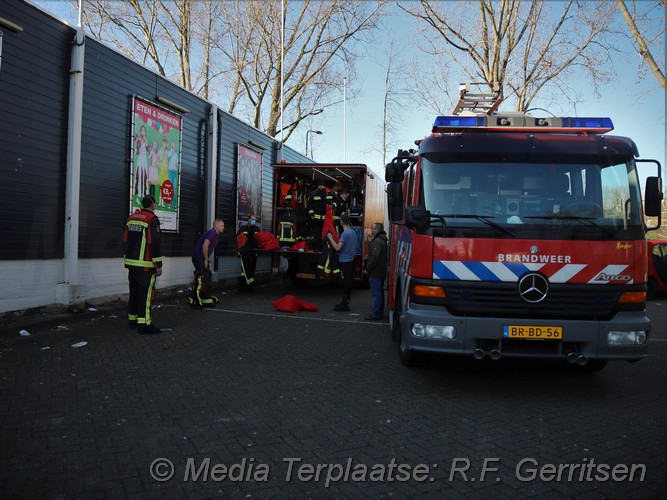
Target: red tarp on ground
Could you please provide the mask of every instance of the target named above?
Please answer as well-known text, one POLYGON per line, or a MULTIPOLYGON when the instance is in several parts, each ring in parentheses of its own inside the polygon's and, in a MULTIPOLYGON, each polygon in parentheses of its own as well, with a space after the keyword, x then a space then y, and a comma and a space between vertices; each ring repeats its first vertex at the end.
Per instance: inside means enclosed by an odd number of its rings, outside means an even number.
POLYGON ((308 311, 318 311, 318 306, 312 303, 300 299, 293 295, 287 295, 271 303, 273 307, 279 311, 284 312, 290 312, 295 313, 303 310, 308 311))

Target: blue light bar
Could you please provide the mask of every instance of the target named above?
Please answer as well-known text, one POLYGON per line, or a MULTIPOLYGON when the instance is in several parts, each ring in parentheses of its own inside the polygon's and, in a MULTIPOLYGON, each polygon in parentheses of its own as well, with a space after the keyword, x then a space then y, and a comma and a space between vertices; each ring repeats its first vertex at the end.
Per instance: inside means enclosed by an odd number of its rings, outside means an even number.
POLYGON ((528 115, 515 114, 507 115, 495 114, 490 115, 460 116, 456 115, 450 116, 438 116, 435 120, 432 130, 433 133, 442 133, 448 131, 461 131, 465 129, 472 129, 485 130, 490 132, 509 131, 516 131, 550 133, 602 134, 613 130, 613 124, 610 118, 604 117, 561 117, 535 118, 528 115))
POLYGON ((486 121, 485 116, 438 116, 435 120, 432 131, 435 132, 440 128, 449 128, 456 127, 454 128, 467 127, 482 127, 486 125, 486 121))
POLYGON ((564 127, 588 129, 602 129, 613 130, 614 127, 611 118, 601 117, 581 117, 577 118, 574 117, 570 118, 562 118, 564 127))

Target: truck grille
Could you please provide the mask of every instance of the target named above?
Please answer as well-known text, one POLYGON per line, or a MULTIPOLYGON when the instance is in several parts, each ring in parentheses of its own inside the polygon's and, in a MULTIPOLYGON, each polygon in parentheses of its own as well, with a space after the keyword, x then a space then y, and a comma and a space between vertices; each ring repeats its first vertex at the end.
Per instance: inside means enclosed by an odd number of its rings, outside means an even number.
POLYGON ((561 318, 598 320, 609 319, 615 312, 617 302, 622 292, 627 290, 626 286, 572 285, 552 284, 547 297, 542 302, 535 304, 526 303, 519 295, 516 283, 484 283, 459 281, 443 283, 449 302, 447 308, 450 313, 456 316, 502 317, 529 318, 561 318))

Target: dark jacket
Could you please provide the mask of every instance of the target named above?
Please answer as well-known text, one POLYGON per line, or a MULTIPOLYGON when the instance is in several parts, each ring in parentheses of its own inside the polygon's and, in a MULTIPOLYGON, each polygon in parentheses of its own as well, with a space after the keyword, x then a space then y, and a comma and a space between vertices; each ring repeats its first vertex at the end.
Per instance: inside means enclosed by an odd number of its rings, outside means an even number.
POLYGON ((156 269, 162 267, 162 257, 160 247, 160 223, 158 218, 151 210, 145 209, 137 211, 128 217, 125 227, 123 240, 124 244, 124 259, 125 267, 129 269, 142 270, 148 272, 155 272, 156 269))
POLYGON ((377 278, 385 278, 387 271, 387 263, 388 241, 387 236, 385 231, 380 231, 374 238, 370 244, 369 251, 365 267, 370 276, 377 278))
POLYGON ((315 189, 310 194, 308 200, 308 214, 310 219, 322 222, 324 219, 327 205, 336 205, 334 197, 331 191, 327 189, 322 191, 315 189))

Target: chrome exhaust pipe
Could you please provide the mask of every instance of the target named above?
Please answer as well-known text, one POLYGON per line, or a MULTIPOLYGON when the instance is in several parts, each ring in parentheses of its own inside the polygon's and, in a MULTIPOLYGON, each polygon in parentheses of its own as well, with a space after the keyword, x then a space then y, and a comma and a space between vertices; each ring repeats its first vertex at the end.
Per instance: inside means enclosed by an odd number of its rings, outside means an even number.
POLYGON ((579 356, 579 354, 578 353, 573 351, 573 352, 568 353, 566 358, 567 362, 568 362, 572 364, 576 363, 579 356))
POLYGON ((502 355, 500 351, 497 349, 492 349, 489 354, 490 358, 495 361, 499 360, 500 359, 502 355))
POLYGON ((474 350, 473 355, 476 360, 482 360, 486 355, 485 351, 480 348, 478 348, 474 350))
POLYGON ((576 361, 579 366, 583 366, 587 364, 589 360, 588 361, 588 357, 582 354, 578 356, 576 361))

